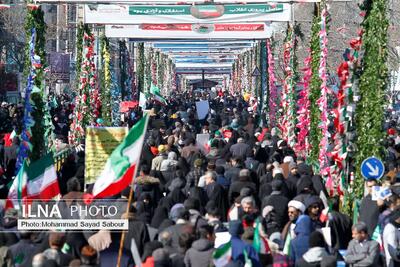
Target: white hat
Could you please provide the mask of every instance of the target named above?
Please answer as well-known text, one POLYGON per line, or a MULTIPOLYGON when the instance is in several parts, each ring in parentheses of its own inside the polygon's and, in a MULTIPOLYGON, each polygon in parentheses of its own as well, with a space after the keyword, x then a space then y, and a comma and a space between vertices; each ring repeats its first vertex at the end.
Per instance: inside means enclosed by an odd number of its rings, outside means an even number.
POLYGON ((292 207, 298 209, 296 210, 300 210, 303 214, 306 208, 305 205, 301 202, 296 200, 292 200, 288 203, 288 207, 292 207))
POLYGON ((267 205, 267 207, 266 205, 262 211, 262 217, 263 217, 265 218, 270 212, 274 210, 274 207, 269 205, 267 205))

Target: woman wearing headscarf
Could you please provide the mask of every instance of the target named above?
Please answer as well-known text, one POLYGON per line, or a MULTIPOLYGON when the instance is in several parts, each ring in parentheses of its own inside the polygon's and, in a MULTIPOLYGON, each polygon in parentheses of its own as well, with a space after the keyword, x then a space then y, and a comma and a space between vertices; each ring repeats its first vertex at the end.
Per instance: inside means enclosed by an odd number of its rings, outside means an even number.
POLYGON ((176 204, 179 203, 183 203, 186 198, 181 189, 182 188, 176 187, 178 188, 173 189, 164 199, 159 202, 163 204, 161 204, 169 210, 176 204))
POLYGON ((203 209, 205 208, 208 201, 208 198, 206 193, 203 188, 197 187, 198 186, 191 188, 188 193, 188 195, 190 198, 198 200, 200 203, 200 212, 203 213, 203 209))
POLYGON ((168 219, 169 208, 168 210, 164 205, 160 205, 155 209, 154 213, 154 217, 153 215, 150 226, 154 228, 158 229, 165 219, 168 219))
POLYGON ((160 180, 157 178, 150 176, 150 169, 148 165, 142 165, 140 170, 140 174, 135 180, 135 187, 134 198, 139 199, 141 195, 145 193, 149 193, 153 201, 154 207, 155 209, 159 200, 161 199, 162 195, 160 191, 160 180))
POLYGON ((149 193, 145 193, 140 196, 140 197, 136 204, 136 216, 138 220, 142 221, 147 224, 149 224, 154 214, 154 206, 152 202, 151 196, 149 193))
POLYGON ((189 165, 183 157, 179 157, 177 161, 178 161, 177 165, 177 169, 181 170, 185 176, 189 173, 190 169, 190 166, 189 165))

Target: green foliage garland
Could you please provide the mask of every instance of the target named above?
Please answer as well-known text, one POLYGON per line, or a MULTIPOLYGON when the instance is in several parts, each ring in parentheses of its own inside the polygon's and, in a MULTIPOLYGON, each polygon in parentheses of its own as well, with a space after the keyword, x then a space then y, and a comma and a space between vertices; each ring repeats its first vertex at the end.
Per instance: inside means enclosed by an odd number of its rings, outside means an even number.
POLYGON ((315 10, 312 27, 311 44, 311 52, 312 62, 311 60, 312 76, 310 86, 310 93, 309 97, 310 101, 310 130, 309 139, 311 147, 310 156, 309 154, 308 162, 314 165, 318 164, 319 150, 319 144, 322 137, 321 129, 317 128, 320 122, 320 111, 318 107, 317 101, 320 96, 320 89, 322 81, 319 76, 320 54, 320 44, 319 40, 320 22, 321 18, 320 17, 319 10, 315 10))
POLYGON ((356 127, 357 135, 356 146, 357 152, 355 158, 355 162, 356 172, 353 189, 353 193, 357 198, 361 198, 364 190, 363 181, 360 171, 360 167, 363 160, 370 156, 383 157, 383 150, 382 141, 384 137, 383 127, 384 109, 384 92, 386 87, 388 70, 386 65, 388 55, 387 46, 387 38, 388 20, 386 16, 387 8, 387 0, 369 0, 365 3, 368 7, 366 16, 363 25, 364 30, 363 41, 364 56, 362 64, 363 66, 363 72, 360 78, 360 83, 359 87, 360 99, 356 109, 356 127))
POLYGON ((101 79, 100 88, 101 110, 101 118, 102 116, 104 126, 111 126, 111 94, 110 90, 111 86, 110 60, 109 42, 107 38, 103 35, 100 40, 101 50, 101 58, 102 66, 100 78, 101 79))
MULTIPOLYGON (((31 139, 32 147, 32 151, 29 157, 32 161, 39 159, 46 152, 45 141, 45 126, 42 119, 45 117, 45 104, 43 100, 44 74, 44 69, 46 66, 46 62, 45 41, 46 25, 44 21, 44 13, 40 7, 35 8, 31 7, 27 14, 25 28, 27 41, 31 38, 31 29, 36 27, 36 33, 35 52, 41 59, 42 67, 37 70, 37 75, 34 80, 34 85, 40 89, 40 92, 36 93, 32 93, 31 98, 34 110, 33 110, 32 114, 35 124, 32 128, 32 135, 31 139)), ((25 58, 24 77, 27 77, 30 69, 29 46, 29 40, 25 48, 25 58)))
POLYGON ((77 49, 76 60, 76 80, 77 92, 79 92, 79 88, 78 87, 80 78, 81 66, 83 58, 82 56, 83 52, 83 41, 84 31, 84 27, 83 23, 80 23, 78 26, 77 32, 76 45, 77 49))

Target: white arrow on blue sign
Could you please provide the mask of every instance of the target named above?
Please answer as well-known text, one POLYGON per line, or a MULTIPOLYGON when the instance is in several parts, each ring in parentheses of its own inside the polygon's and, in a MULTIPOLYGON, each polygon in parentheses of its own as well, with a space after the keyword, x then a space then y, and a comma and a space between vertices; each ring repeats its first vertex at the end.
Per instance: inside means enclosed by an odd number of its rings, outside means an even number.
POLYGON ((383 176, 385 169, 384 165, 382 161, 375 157, 369 157, 362 162, 361 167, 361 173, 363 177, 367 180, 371 180, 372 179, 374 180, 379 179, 383 176))

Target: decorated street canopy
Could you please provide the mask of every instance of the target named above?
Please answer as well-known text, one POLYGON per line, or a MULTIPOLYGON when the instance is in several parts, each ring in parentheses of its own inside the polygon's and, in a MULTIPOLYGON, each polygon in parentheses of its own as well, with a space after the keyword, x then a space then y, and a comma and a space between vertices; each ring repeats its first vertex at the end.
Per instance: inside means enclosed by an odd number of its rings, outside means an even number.
MULTIPOLYGON (((255 0, 250 3, 224 0, 213 2, 190 0, 182 2, 167 0, 134 1, 112 0, 39 0, 36 2, 59 3, 76 3, 84 5, 82 24, 78 24, 74 110, 71 116, 72 123, 69 139, 71 145, 78 146, 84 142, 88 127, 119 126, 124 123, 125 115, 136 117, 132 110, 150 98, 164 106, 168 105, 168 97, 172 92, 200 88, 210 88, 219 94, 228 93, 242 95, 247 104, 247 111, 262 114, 257 123, 278 132, 281 138, 318 173, 322 176, 331 195, 339 195, 351 200, 362 195, 363 191, 358 165, 368 156, 383 157, 382 146, 372 147, 383 140, 382 126, 385 108, 385 96, 387 69, 387 41, 388 23, 385 17, 387 6, 384 0, 370 1, 370 5, 361 6, 359 33, 347 38, 351 49, 344 50, 343 61, 337 66, 328 65, 331 51, 329 1, 315 1, 309 0, 268 2, 255 0), (310 39, 305 41, 294 16, 294 3, 316 3, 313 18, 310 14, 310 39), (348 153, 355 143, 359 153, 355 156, 348 153), (300 63, 297 57, 301 46, 305 55, 300 63), (361 96, 360 104, 354 103, 354 92, 361 96), (287 36, 280 42, 275 40, 278 34, 287 36), (99 34, 93 34, 92 24, 96 25, 99 34), (331 74, 336 82, 333 87, 330 82, 331 74)), ((50 150, 52 131, 44 87, 45 56, 44 49, 45 30, 43 15, 39 5, 30 4, 26 28, 28 40, 25 76, 27 80, 25 94, 21 144, 17 170, 26 159, 38 159, 50 150)))

